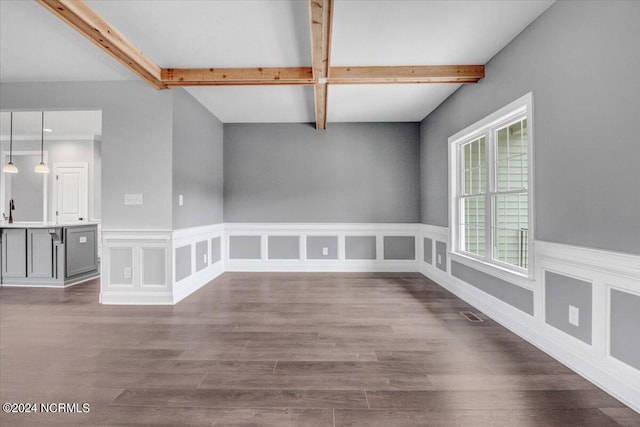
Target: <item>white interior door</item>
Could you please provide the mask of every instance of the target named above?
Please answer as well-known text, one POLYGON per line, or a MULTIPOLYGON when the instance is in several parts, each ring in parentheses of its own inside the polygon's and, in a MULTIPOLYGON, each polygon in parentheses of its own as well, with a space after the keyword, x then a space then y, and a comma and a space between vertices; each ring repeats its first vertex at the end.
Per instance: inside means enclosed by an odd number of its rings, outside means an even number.
POLYGON ((63 164, 56 164, 54 167, 55 180, 54 191, 54 195, 56 210, 56 221, 59 223, 65 223, 86 222, 88 218, 88 167, 87 163, 67 163, 63 164))

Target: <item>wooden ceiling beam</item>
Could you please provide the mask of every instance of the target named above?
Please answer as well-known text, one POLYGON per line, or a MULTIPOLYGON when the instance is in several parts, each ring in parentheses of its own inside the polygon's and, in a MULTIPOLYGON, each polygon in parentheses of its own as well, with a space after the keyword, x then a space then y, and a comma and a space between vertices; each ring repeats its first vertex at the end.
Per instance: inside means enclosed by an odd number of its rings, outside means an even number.
POLYGON ((148 58, 111 25, 101 17, 83 1, 79 0, 36 0, 43 6, 64 21, 129 69, 157 89, 163 89, 167 87, 161 80, 161 68, 148 58))
POLYGON ((386 84, 409 83, 477 83, 484 75, 484 65, 440 65, 436 66, 381 66, 331 67, 328 83, 335 84, 386 84))
POLYGON ((313 85, 317 89, 322 89, 316 92, 321 98, 327 92, 321 88, 330 84, 400 84, 404 83, 415 84, 444 83, 475 83, 484 77, 484 65, 440 65, 438 66, 365 66, 353 67, 349 66, 329 67, 328 71, 329 77, 316 79, 313 75, 313 67, 271 67, 237 68, 169 68, 161 70, 161 80, 167 87, 186 86, 219 86, 250 85, 313 85))
POLYGON ((161 76, 163 83, 170 87, 179 86, 209 86, 272 85, 309 85, 314 84, 312 67, 257 67, 255 68, 190 68, 184 69, 172 68, 162 69, 161 76))
POLYGON ((42 5, 147 82, 157 89, 180 86, 299 85, 314 85, 316 128, 325 129, 327 125, 328 84, 393 84, 404 83, 411 84, 434 83, 477 83, 485 74, 484 65, 392 66, 330 66, 330 51, 334 0, 309 0, 311 29, 312 67, 266 67, 244 68, 161 68, 146 56, 82 0, 36 0, 42 5))
POLYGON ((310 0, 311 37, 312 59, 316 124, 316 129, 326 129, 327 123, 327 112, 328 90, 327 80, 329 76, 330 50, 331 40, 331 31, 333 12, 333 0, 310 0))

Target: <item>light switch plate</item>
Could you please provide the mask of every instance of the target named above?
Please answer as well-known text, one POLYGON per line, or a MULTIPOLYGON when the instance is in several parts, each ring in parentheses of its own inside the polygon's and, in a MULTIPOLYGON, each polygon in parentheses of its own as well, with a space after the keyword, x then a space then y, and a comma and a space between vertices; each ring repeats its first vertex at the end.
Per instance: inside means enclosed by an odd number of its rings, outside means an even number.
POLYGON ((181 193, 178 198, 178 200, 179 206, 183 206, 184 200, 183 201, 183 196, 181 193))
POLYGON ((143 195, 141 194, 125 194, 124 197, 124 204, 127 205, 143 205, 143 195))
POLYGON ((328 256, 329 252, 328 254, 328 247, 323 247, 322 250, 322 255, 324 256, 328 256))

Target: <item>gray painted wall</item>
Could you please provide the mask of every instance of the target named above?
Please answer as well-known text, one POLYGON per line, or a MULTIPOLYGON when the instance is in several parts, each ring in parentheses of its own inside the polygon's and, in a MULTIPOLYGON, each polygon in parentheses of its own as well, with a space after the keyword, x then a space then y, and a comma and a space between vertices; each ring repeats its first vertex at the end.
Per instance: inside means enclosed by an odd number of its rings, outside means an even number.
POLYGON ((456 277, 489 294, 533 316, 533 292, 487 274, 454 261, 451 261, 451 274, 456 277))
POLYGON ((102 215, 101 211, 102 171, 102 142, 94 139, 93 146, 93 160, 92 158, 93 168, 90 165, 89 178, 89 185, 92 185, 93 190, 90 195, 89 208, 89 215, 90 219, 101 219, 102 215))
POLYGON ((611 349, 611 355, 616 358, 640 370, 640 339, 638 339, 638 325, 640 325, 640 296, 633 294, 613 289, 611 292, 611 321, 610 325, 611 349))
POLYGON ((158 91, 140 81, 124 81, 120 82, 48 83, 0 83, 0 110, 102 110, 102 221, 104 229, 172 229, 171 193, 172 179, 171 163, 172 149, 172 91, 158 91), (143 193, 144 206, 124 206, 124 193, 143 193))
POLYGON ((589 282, 547 271, 545 273, 545 322, 575 337, 588 344, 592 343, 592 286, 589 282), (579 308, 579 326, 575 326, 569 322, 569 305, 579 308))
POLYGON ((407 223, 419 221, 419 127, 417 123, 331 123, 326 131, 314 129, 310 124, 224 124, 224 222, 350 222, 407 223))
POLYGON ((348 260, 376 260, 376 236, 345 236, 345 258, 348 260))
POLYGON ((269 259, 300 259, 300 241, 298 236, 268 236, 268 255, 269 259))
POLYGON ((384 241, 384 259, 391 260, 415 260, 415 236, 384 236, 383 243, 384 241))
POLYGON ((173 99, 173 147, 172 151, 173 189, 172 205, 173 209, 173 228, 176 229, 221 223, 223 216, 223 124, 187 92, 183 88, 172 89, 173 99), (179 207, 178 198, 181 193, 185 204, 179 207))
POLYGON ((635 133, 627 131, 636 125, 640 108, 640 55, 635 54, 640 36, 640 1, 556 2, 486 65, 486 77, 476 85, 466 85, 456 92, 421 123, 421 163, 422 223, 448 226, 447 185, 447 138, 530 91, 534 96, 536 239, 582 246, 640 254, 640 227, 636 224, 640 211, 640 197, 630 197, 638 193, 640 147, 635 133))

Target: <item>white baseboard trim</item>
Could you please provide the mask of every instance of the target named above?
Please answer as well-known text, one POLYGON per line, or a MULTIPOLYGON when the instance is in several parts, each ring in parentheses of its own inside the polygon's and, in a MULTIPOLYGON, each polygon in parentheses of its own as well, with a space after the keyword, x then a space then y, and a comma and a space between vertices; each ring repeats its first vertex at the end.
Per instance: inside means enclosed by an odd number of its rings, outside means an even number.
POLYGON ((174 284, 173 291, 173 304, 176 304, 201 288, 225 272, 223 261, 218 261, 218 262, 204 269, 193 274, 174 284))
POLYGON ((168 292, 159 292, 155 293, 151 292, 120 292, 111 291, 107 292, 101 292, 100 297, 100 303, 106 305, 110 304, 115 305, 174 305, 172 293, 168 292))
POLYGON ((422 274, 476 308, 503 326, 537 347, 621 401, 636 411, 640 413, 640 385, 634 383, 629 377, 623 376, 594 360, 590 360, 580 348, 574 349, 565 341, 560 341, 551 334, 545 333, 545 329, 551 327, 512 307, 508 304, 454 277, 423 262, 422 274))
MULTIPOLYGON (((13 283, 5 283, 0 285, 0 287, 13 288, 42 288, 57 289, 61 289, 77 285, 84 282, 78 282, 74 283, 66 284, 62 283, 55 285, 50 284, 32 283, 27 284, 13 283)), ((87 279, 84 281, 93 280, 91 279, 87 279)))

